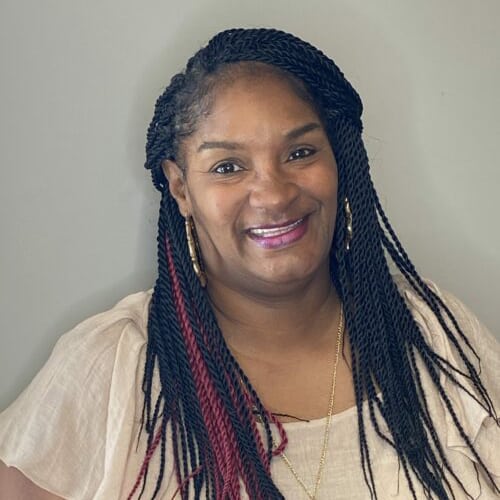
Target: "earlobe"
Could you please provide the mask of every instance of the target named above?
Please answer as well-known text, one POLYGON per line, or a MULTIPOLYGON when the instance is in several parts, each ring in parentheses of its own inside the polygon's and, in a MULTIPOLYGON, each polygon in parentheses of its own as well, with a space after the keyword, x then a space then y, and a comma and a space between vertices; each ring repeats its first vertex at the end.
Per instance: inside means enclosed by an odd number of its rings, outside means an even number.
POLYGON ((183 216, 186 217, 190 214, 191 210, 190 210, 188 198, 186 190, 186 183, 184 173, 177 163, 172 160, 164 160, 162 166, 164 174, 168 181, 170 193, 177 203, 180 211, 183 216))

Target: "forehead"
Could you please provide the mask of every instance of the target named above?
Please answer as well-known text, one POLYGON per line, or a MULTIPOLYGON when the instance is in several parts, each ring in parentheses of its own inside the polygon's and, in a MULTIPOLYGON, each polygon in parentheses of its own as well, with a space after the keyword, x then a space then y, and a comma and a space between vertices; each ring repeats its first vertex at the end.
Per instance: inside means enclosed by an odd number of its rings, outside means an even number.
POLYGON ((199 120, 197 129, 188 142, 197 142, 214 139, 214 135, 219 139, 230 137, 235 140, 246 140, 267 138, 285 133, 289 130, 313 121, 319 122, 320 120, 311 102, 298 92, 294 85, 288 79, 273 73, 252 75, 247 74, 221 82, 215 87, 212 96, 210 109, 199 120))

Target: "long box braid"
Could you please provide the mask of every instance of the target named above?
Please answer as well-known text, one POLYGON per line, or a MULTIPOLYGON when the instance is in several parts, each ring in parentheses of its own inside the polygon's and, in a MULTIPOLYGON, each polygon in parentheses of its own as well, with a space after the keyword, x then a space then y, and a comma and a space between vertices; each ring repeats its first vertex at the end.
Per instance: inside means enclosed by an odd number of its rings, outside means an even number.
POLYGON ((153 499, 161 488, 167 453, 167 423, 172 429, 171 455, 181 497, 187 499, 192 488, 197 499, 204 493, 208 499, 240 498, 240 479, 251 499, 284 499, 272 479, 270 469, 271 458, 286 446, 286 435, 282 427, 280 447, 272 452, 271 419, 252 386, 227 347, 207 297, 193 271, 185 239, 183 219, 170 193, 161 162, 170 158, 182 166, 181 141, 195 131, 198 120, 210 109, 212 92, 219 80, 230 76, 238 64, 264 64, 283 75, 315 107, 324 125, 336 157, 339 174, 338 212, 330 263, 331 278, 344 304, 352 352, 352 369, 358 419, 361 468, 371 497, 377 499, 371 456, 366 436, 367 417, 363 412, 363 399, 368 400, 368 419, 378 436, 395 448, 413 496, 416 500, 416 480, 429 498, 454 499, 452 480, 470 496, 448 462, 439 436, 432 422, 421 379, 422 366, 427 371, 463 440, 495 488, 499 488, 467 435, 439 379, 441 373, 472 396, 497 421, 494 406, 470 358, 475 353, 450 310, 418 274, 386 217, 370 177, 368 159, 362 139, 362 101, 334 62, 318 49, 294 36, 274 29, 234 29, 220 32, 188 61, 185 71, 174 76, 157 103, 147 135, 146 166, 162 196, 158 228, 158 275, 150 307, 147 351, 143 383, 144 398, 143 427, 147 435, 148 450, 129 499, 146 483, 150 460, 159 447, 160 463, 153 499), (390 274, 385 251, 408 282, 432 311, 465 365, 463 372, 436 354, 427 343, 390 274), (350 200, 355 237, 347 253, 344 243, 346 235, 343 201, 346 196, 350 200), (471 381, 479 396, 472 395, 457 379, 458 373, 471 381), (263 416, 264 436, 259 433, 252 410, 256 407, 263 416), (161 389, 158 395, 153 391, 153 374, 158 371, 161 389), (390 433, 381 432, 380 419, 384 420, 390 433))

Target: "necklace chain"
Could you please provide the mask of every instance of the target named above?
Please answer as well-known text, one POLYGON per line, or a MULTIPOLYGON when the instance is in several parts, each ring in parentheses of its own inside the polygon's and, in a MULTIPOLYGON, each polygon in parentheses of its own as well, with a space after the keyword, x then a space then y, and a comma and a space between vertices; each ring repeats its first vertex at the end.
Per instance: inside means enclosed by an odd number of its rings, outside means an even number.
POLYGON ((344 330, 344 318, 342 305, 341 304, 339 322, 334 363, 332 375, 330 396, 327 416, 326 420, 321 453, 319 464, 313 491, 311 492, 292 464, 290 460, 283 451, 279 455, 297 481, 303 489, 310 500, 315 500, 319 489, 326 461, 332 416, 334 407, 337 370, 341 347, 342 345, 344 330))
MULTIPOLYGON (((321 453, 316 479, 313 491, 311 492, 292 464, 290 460, 284 452, 280 452, 280 456, 283 461, 294 477, 303 489, 307 496, 311 500, 315 500, 320 486, 327 455, 331 423, 333 413, 335 398, 335 393, 337 370, 344 333, 344 316, 342 304, 341 303, 340 310, 339 323, 337 331, 337 337, 335 355, 331 383, 331 387, 328 410, 326 420, 321 453)), ((257 419, 262 422, 262 417, 257 410, 257 419)), ((240 381, 243 387, 243 380, 240 381)), ((275 443, 272 441, 273 448, 275 443)))

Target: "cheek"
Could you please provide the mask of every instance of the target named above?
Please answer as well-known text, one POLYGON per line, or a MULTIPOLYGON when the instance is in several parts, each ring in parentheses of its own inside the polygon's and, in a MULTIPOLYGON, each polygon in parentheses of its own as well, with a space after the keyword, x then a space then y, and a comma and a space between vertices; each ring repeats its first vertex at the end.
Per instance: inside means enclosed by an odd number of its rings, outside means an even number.
POLYGON ((338 182, 337 172, 336 168, 330 168, 322 170, 316 177, 314 184, 310 189, 314 189, 314 196, 322 206, 322 213, 321 217, 323 230, 325 231, 325 237, 331 240, 333 237, 337 215, 337 204, 338 182))
POLYGON ((338 177, 336 168, 329 167, 321 170, 314 175, 314 182, 310 184, 309 188, 316 198, 326 207, 334 209, 334 214, 336 210, 337 202, 338 177))
POLYGON ((332 203, 336 210, 337 203, 338 183, 338 175, 337 166, 334 160, 331 167, 328 172, 329 175, 327 177, 324 181, 325 191, 325 196, 330 199, 331 203, 332 203))
POLYGON ((204 232, 208 238, 215 242, 217 238, 225 231, 233 226, 238 212, 238 203, 234 195, 231 190, 213 189, 205 189, 199 192, 193 205, 193 217, 200 227, 200 231, 204 232))

